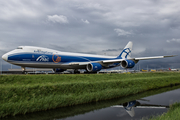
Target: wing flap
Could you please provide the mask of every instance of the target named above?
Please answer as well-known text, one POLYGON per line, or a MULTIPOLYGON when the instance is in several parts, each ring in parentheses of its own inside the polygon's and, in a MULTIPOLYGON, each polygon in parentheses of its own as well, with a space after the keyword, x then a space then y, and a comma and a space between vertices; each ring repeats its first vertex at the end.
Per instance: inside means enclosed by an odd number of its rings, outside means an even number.
POLYGON ((105 60, 101 62, 103 63, 117 63, 122 61, 126 59, 114 59, 112 60, 105 60))
POLYGON ((86 65, 92 62, 71 62, 67 64, 70 65, 86 65))

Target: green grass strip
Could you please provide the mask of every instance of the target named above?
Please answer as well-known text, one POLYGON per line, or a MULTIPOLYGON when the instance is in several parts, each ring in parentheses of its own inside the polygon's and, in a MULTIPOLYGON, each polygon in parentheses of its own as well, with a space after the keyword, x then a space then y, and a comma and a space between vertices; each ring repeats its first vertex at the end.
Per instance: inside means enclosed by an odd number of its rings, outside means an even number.
POLYGON ((179 120, 180 118, 180 103, 177 103, 173 104, 170 108, 170 110, 166 113, 165 113, 162 115, 158 116, 154 116, 150 119, 148 120, 179 120))
POLYGON ((9 115, 24 114, 28 112, 32 112, 50 109, 61 107, 69 106, 97 101, 104 100, 131 95, 139 93, 150 90, 173 85, 180 84, 180 74, 177 72, 167 72, 163 73, 150 73, 128 74, 94 74, 86 75, 88 74, 70 75, 4 75, 0 76, 0 117, 3 117, 9 115))

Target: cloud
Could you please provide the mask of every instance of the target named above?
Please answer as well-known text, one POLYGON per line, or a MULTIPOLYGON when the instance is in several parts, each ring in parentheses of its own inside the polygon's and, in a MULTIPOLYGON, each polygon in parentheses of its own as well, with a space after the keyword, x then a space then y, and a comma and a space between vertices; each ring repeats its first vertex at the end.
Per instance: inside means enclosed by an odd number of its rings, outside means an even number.
POLYGON ((35 8, 36 7, 35 2, 36 1, 30 1, 32 2, 26 1, 17 0, 17 1, 10 0, 8 1, 1 1, 0 8, 0 12, 1 14, 0 19, 3 20, 13 21, 17 19, 24 18, 24 19, 29 18, 27 19, 33 18, 31 19, 38 17, 39 13, 40 12, 36 9, 33 9, 32 8, 31 4, 32 6, 33 4, 33 8, 35 8))
MULTIPOLYGON (((22 0, 5 0, 0 2, 0 13, 2 13, 0 17, 0 51, 0 56, 9 51, 21 45, 37 46, 72 52, 90 52, 98 54, 103 54, 117 56, 122 51, 117 48, 123 48, 130 40, 134 43, 132 55, 135 57, 151 56, 158 55, 173 55, 175 50, 179 55, 180 33, 179 35, 180 27, 180 15, 179 17, 180 9, 180 1, 174 0, 146 0, 142 1, 136 0, 121 1, 115 0, 110 1, 96 0, 74 0, 70 1, 64 0, 55 0, 51 1, 47 0, 32 1, 22 0), (148 52, 153 49, 152 53, 145 54, 144 51, 148 52), (156 49, 156 48, 165 50, 163 52, 156 49), (52 43, 57 46, 50 45, 52 43), (62 25, 60 27, 56 24, 62 25)), ((179 62, 178 56, 173 58, 167 58, 168 63, 175 63, 171 59, 175 59, 179 62)), ((147 67, 145 60, 143 65, 147 67)), ((152 60, 156 65, 157 61, 152 60)), ((173 66, 176 67, 180 67, 180 66, 173 66)))
POLYGON ((169 43, 173 42, 180 43, 180 39, 176 39, 174 38, 170 40, 165 41, 169 43))
POLYGON ((48 21, 55 23, 69 23, 67 17, 62 15, 58 15, 60 16, 56 15, 51 15, 53 16, 49 15, 48 16, 48 21))
POLYGON ((82 22, 86 24, 90 24, 91 23, 87 20, 85 20, 81 19, 82 22))
POLYGON ((99 10, 103 10, 103 11, 107 9, 108 8, 106 8, 100 4, 98 3, 84 3, 86 4, 78 5, 77 4, 77 9, 92 9, 99 10))
POLYGON ((114 30, 118 35, 119 36, 127 36, 132 34, 133 33, 120 29, 114 29, 114 30))
POLYGON ((104 52, 109 51, 113 51, 111 52, 116 51, 122 51, 123 49, 124 48, 120 48, 118 49, 108 49, 102 51, 104 52))

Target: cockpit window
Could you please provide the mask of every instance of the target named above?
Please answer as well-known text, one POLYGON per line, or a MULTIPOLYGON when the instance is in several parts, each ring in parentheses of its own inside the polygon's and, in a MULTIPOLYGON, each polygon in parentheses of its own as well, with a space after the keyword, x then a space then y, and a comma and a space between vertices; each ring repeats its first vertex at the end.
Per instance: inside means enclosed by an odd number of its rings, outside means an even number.
POLYGON ((21 47, 17 47, 17 49, 24 49, 21 47))

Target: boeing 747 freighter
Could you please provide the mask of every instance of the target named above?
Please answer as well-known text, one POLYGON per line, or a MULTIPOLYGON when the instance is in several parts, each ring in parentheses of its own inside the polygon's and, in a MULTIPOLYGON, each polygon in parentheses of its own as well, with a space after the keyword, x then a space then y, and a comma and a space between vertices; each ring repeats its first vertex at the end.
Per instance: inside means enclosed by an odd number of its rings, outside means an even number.
POLYGON ((62 72, 68 69, 74 69, 75 72, 78 72, 78 69, 84 69, 88 72, 97 72, 101 70, 102 69, 106 69, 114 67, 120 66, 124 68, 133 68, 138 61, 141 60, 154 59, 159 58, 172 57, 175 55, 165 56, 144 57, 135 58, 131 58, 131 54, 132 48, 133 43, 130 41, 125 47, 121 53, 117 57, 99 55, 83 54, 77 53, 63 52, 55 50, 40 47, 28 46, 19 46, 18 48, 7 53, 2 56, 2 59, 12 64, 17 65, 22 67, 23 72, 24 72, 26 67, 39 68, 51 68, 55 70, 55 72, 62 72))

